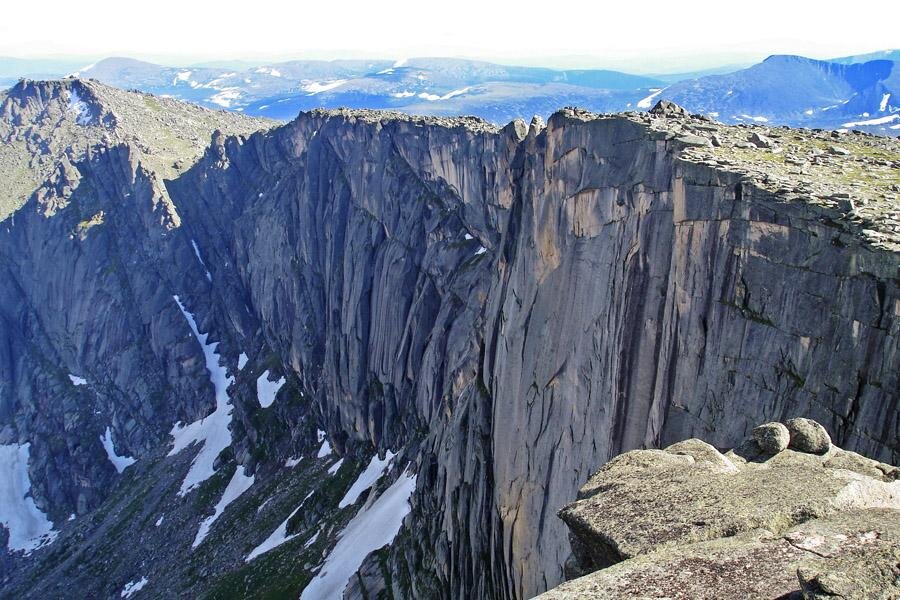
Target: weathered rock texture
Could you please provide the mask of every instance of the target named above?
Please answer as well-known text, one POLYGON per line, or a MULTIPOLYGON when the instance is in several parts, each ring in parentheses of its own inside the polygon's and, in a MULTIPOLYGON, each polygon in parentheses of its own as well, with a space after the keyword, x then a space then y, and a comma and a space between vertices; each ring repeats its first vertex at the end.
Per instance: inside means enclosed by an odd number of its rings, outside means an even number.
MULTIPOLYGON (((278 419, 262 420, 254 403, 236 398, 232 430, 235 459, 251 468, 287 458, 321 427, 340 453, 402 447, 415 450, 418 487, 410 523, 417 535, 402 536, 384 561, 393 572, 410 574, 391 583, 397 596, 525 598, 559 583, 569 551, 565 528, 552 513, 571 498, 591 469, 626 449, 664 445, 697 434, 720 446, 737 443, 759 422, 803 415, 825 423, 836 443, 881 460, 898 460, 899 255, 870 242, 857 224, 839 222, 841 203, 787 201, 783 193, 740 170, 687 156, 717 134, 720 147, 749 134, 679 113, 599 116, 567 108, 544 123, 515 122, 500 130, 476 119, 434 119, 364 111, 313 111, 282 127, 245 137, 218 135, 196 165, 161 182, 127 147, 105 149, 74 165, 81 179, 69 175, 3 222, 0 251, 4 267, 21 284, 0 301, 3 440, 35 443, 63 430, 55 407, 44 415, 22 390, 66 384, 59 366, 91 375, 95 428, 111 421, 128 452, 140 458, 167 441, 170 424, 202 417, 212 408, 212 390, 203 375, 203 357, 171 297, 178 293, 234 371, 241 351, 286 376, 313 408, 279 412, 278 419), (40 361, 11 352, 21 340, 38 341, 40 361), (103 258, 118 243, 120 263, 103 258), (48 203, 61 209, 45 216, 48 203)), ((56 516, 95 505, 100 495, 76 506, 78 485, 67 469, 85 453, 103 452, 93 437, 73 450, 38 450, 54 457, 59 473, 40 460, 30 467, 42 507, 56 516), (67 492, 45 493, 50 480, 67 492)), ((114 475, 107 466, 85 476, 94 490, 114 475)), ((887 220, 868 225, 892 234, 887 220)))
POLYGON ((802 593, 804 598, 892 598, 900 594, 897 566, 900 555, 900 469, 832 446, 825 454, 809 454, 787 449, 772 456, 752 440, 723 455, 701 440, 691 439, 661 450, 635 450, 616 457, 589 479, 579 492, 579 500, 559 512, 569 527, 573 553, 570 575, 589 573, 542 595, 541 599, 665 597, 694 598, 760 597, 780 598, 802 593))

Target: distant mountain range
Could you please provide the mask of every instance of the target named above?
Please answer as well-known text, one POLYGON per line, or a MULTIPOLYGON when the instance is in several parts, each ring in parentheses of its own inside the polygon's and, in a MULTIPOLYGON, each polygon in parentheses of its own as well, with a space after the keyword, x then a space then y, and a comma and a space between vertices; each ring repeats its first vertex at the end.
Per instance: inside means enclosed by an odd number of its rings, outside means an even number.
POLYGON ((885 51, 824 61, 795 56, 772 56, 756 65, 726 73, 712 71, 678 75, 643 76, 607 70, 571 70, 510 66, 470 60, 443 58, 418 58, 405 61, 374 60, 292 61, 269 64, 222 62, 182 68, 164 66, 127 58, 107 58, 91 65, 73 68, 73 63, 0 58, 0 85, 10 85, 21 77, 44 79, 70 75, 98 80, 124 89, 134 89, 194 102, 204 106, 282 120, 292 119, 300 111, 320 107, 336 107, 392 109, 410 113, 440 115, 472 114, 497 123, 548 114, 563 106, 579 106, 599 113, 649 109, 658 99, 670 99, 697 113, 704 113, 726 123, 752 122, 831 129, 852 128, 888 135, 900 134, 900 50, 885 51))

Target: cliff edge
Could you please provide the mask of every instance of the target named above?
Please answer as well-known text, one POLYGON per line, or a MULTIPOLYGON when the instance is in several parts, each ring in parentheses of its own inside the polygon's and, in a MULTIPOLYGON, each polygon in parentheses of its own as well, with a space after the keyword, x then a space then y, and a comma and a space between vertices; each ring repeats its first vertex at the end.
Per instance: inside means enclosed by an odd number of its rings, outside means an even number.
POLYGON ((574 579, 539 597, 544 600, 655 597, 680 598, 728 598, 745 597, 827 599, 897 598, 900 590, 900 469, 832 446, 825 428, 813 421, 800 418, 786 422, 761 425, 742 445, 723 454, 699 439, 684 440, 663 450, 636 450, 617 456, 592 476, 579 492, 578 500, 562 509, 559 514, 569 527, 573 556, 567 564, 567 575, 574 579))

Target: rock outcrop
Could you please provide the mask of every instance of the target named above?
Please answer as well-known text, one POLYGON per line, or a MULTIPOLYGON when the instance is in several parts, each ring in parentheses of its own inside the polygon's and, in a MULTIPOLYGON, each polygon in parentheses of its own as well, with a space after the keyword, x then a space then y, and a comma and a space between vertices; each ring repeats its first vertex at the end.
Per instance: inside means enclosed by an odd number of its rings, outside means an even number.
MULTIPOLYGON (((576 578, 543 595, 542 599, 666 597, 678 598, 783 597, 867 599, 897 597, 900 591, 900 469, 835 447, 771 451, 771 436, 755 436, 724 455, 698 438, 680 442, 662 450, 636 450, 618 456, 602 467, 580 490, 578 500, 558 513, 569 527, 573 553, 568 575, 576 578)), ((820 424, 803 419, 802 431, 825 431, 820 424)))
MULTIPOLYGON (((100 436, 109 425, 118 450, 136 458, 151 495, 165 494, 175 477, 166 469, 174 424, 202 420, 218 405, 204 350, 173 296, 192 313, 234 383, 230 389, 229 445, 215 460, 216 478, 177 508, 180 524, 211 516, 230 472, 256 477, 248 497, 287 481, 283 464, 299 456, 315 460, 320 429, 334 451, 358 464, 377 452, 401 451, 418 479, 406 527, 392 546, 362 565, 354 589, 391 589, 395 597, 527 598, 559 583, 569 551, 565 527, 552 512, 571 499, 589 471, 627 449, 664 446, 696 434, 721 447, 740 442, 757 423, 804 415, 824 424, 837 444, 880 460, 898 462, 900 294, 890 172, 900 148, 895 139, 759 128, 775 147, 759 149, 746 140, 757 130, 727 127, 668 106, 649 114, 597 115, 566 108, 543 122, 496 127, 475 118, 424 118, 374 111, 313 111, 268 132, 213 134, 210 146, 161 174, 153 160, 179 144, 154 150, 136 133, 58 161, 47 180, 0 227, 0 268, 9 284, 0 293, 0 443, 33 444, 29 472, 37 505, 62 529, 57 547, 78 546, 95 531, 114 529, 102 504, 112 482, 125 482, 107 460, 100 436), (832 173, 836 161, 814 153, 826 143, 849 149, 853 165, 871 165, 871 179, 854 188, 832 173), (255 396, 255 379, 266 373, 286 381, 280 400, 265 408, 255 396), (793 186, 784 154, 808 160, 814 183, 793 186), (95 529, 65 519, 98 518, 95 529)), ((144 574, 129 574, 127 561, 117 564, 116 577, 149 575, 145 594, 191 595, 199 589, 197 572, 224 580, 243 570, 239 535, 215 565, 188 565, 193 527, 173 529, 144 574)), ((36 570, 48 587, 76 581, 86 593, 104 594, 89 572, 50 563, 36 570)), ((65 96, 36 85, 2 105, 40 107, 65 96)), ((340 513, 314 547, 325 556, 349 515, 340 513)), ((21 558, 15 590, 39 595, 21 558)), ((338 479, 323 477, 313 498, 334 498, 338 479)), ((306 554, 302 575, 289 571, 297 587, 322 563, 306 554)), ((106 127, 63 110, 66 127, 106 127)), ((118 541, 121 554, 132 556, 134 544, 118 541)), ((324 504, 311 514, 330 519, 324 504)))

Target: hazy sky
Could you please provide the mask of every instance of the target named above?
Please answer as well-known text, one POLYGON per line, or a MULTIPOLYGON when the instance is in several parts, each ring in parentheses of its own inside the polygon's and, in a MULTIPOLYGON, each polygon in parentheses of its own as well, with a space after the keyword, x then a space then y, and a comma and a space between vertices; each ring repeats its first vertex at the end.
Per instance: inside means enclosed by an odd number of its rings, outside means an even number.
POLYGON ((497 59, 507 61, 581 64, 595 66, 629 66, 637 70, 652 57, 657 68, 668 62, 710 63, 759 57, 774 53, 793 53, 822 58, 900 46, 900 2, 882 2, 875 11, 853 9, 853 4, 778 0, 759 0, 737 3, 707 0, 672 2, 535 1, 447 0, 438 3, 425 0, 354 1, 190 0, 46 0, 6 2, 0 24, 0 54, 24 57, 125 55, 174 62, 213 58, 245 58, 269 60, 306 57, 323 58, 362 56, 392 58, 442 55, 497 59))

